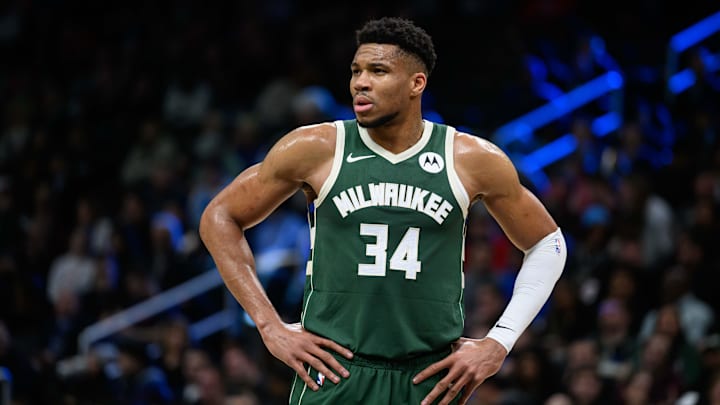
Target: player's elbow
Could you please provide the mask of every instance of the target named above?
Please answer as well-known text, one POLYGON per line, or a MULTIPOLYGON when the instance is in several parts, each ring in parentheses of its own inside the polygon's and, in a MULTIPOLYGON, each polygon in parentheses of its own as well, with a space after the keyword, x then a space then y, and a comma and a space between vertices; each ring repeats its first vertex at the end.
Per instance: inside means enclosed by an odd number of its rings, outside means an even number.
POLYGON ((207 244, 211 237, 215 232, 219 222, 219 218, 223 216, 224 211, 221 205, 212 200, 205 209, 204 209, 199 222, 199 235, 202 241, 207 244))

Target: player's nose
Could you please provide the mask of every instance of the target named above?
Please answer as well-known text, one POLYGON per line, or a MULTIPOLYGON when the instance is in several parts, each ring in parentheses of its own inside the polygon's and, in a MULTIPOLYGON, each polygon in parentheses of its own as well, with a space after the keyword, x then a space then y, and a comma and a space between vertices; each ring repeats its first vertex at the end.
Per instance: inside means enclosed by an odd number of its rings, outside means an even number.
POLYGON ((368 75, 365 71, 362 71, 353 77, 353 81, 352 86, 355 91, 366 91, 370 89, 370 81, 368 75))

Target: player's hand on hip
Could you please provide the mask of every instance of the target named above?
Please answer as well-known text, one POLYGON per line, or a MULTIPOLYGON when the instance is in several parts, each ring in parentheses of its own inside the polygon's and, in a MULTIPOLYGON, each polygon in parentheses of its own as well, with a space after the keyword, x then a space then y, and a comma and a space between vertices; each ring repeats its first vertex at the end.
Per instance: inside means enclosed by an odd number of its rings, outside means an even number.
POLYGON ((312 390, 317 391, 319 386, 310 376, 305 367, 305 363, 323 374, 337 384, 341 380, 331 369, 346 378, 349 377, 349 372, 329 353, 325 349, 332 350, 349 359, 353 357, 352 352, 333 341, 316 335, 305 330, 299 323, 291 324, 282 323, 277 327, 266 330, 262 336, 266 346, 272 354, 293 369, 312 390))
POLYGON ((459 403, 464 405, 478 386, 487 378, 498 372, 507 354, 505 348, 497 342, 491 339, 476 339, 460 338, 453 346, 453 353, 442 360, 432 364, 415 376, 412 381, 416 384, 445 369, 449 372, 439 381, 421 403, 423 405, 428 405, 444 394, 438 405, 448 405, 458 394, 462 393, 459 403))

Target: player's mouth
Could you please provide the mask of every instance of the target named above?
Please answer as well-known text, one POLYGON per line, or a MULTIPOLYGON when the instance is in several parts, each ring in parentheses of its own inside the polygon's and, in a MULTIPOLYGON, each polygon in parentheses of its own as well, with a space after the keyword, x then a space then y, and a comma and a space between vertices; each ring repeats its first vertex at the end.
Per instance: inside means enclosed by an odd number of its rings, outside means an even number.
POLYGON ((361 113, 369 111, 374 105, 370 99, 365 96, 356 96, 353 105, 355 113, 361 113))

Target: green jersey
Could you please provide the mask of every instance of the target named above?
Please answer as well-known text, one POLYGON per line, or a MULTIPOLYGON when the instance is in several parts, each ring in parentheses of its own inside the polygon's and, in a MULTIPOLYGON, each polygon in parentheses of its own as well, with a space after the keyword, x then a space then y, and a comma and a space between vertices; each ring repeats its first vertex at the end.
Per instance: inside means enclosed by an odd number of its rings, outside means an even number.
POLYGON ((416 144, 397 155, 377 144, 355 120, 336 121, 337 139, 334 160, 330 173, 309 210, 312 252, 307 265, 307 276, 302 317, 303 326, 310 331, 333 340, 359 354, 390 359, 400 359, 443 349, 461 336, 464 324, 462 268, 465 224, 469 199, 454 169, 453 154, 454 128, 425 121, 423 134, 416 144))

